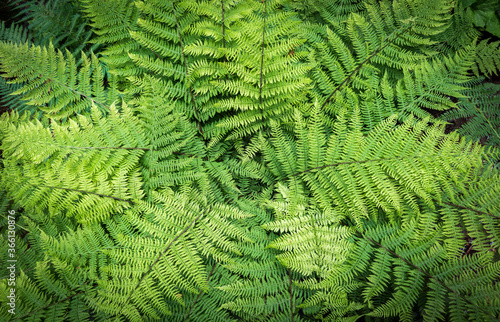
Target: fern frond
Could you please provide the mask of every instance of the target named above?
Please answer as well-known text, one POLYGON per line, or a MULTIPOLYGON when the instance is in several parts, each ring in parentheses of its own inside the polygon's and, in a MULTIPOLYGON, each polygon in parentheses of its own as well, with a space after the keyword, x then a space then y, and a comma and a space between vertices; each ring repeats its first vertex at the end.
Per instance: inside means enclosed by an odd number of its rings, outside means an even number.
POLYGON ((203 256, 211 256, 221 263, 235 261, 225 254, 228 250, 241 255, 235 240, 251 241, 247 233, 238 226, 237 222, 251 215, 226 206, 217 204, 203 211, 198 204, 190 203, 186 195, 155 194, 155 204, 141 203, 118 222, 111 223, 113 236, 121 246, 121 249, 108 249, 102 251, 118 263, 130 262, 129 267, 116 264, 108 266, 103 270, 114 279, 101 281, 103 288, 119 290, 120 296, 106 295, 108 303, 113 303, 114 314, 129 314, 127 310, 139 311, 146 307, 146 315, 155 316, 151 312, 147 313, 147 306, 140 302, 139 292, 144 291, 144 285, 148 286, 148 293, 156 293, 158 300, 156 309, 163 308, 165 314, 169 314, 165 300, 169 299, 184 305, 182 297, 175 296, 185 292, 199 294, 199 290, 208 291, 207 277, 203 264, 203 256), (124 230, 121 221, 135 230, 140 231, 140 235, 149 236, 149 238, 137 238, 132 232, 124 230), (125 293, 137 306, 137 310, 133 305, 123 311, 119 306, 126 303, 125 293), (149 221, 137 219, 137 211, 143 212, 149 221), (131 280, 131 284, 123 284, 117 277, 131 280), (130 258, 133 253, 141 255, 130 258), (228 219, 236 216, 236 221, 228 219), (162 245, 169 245, 166 249, 162 245), (135 284, 134 289, 129 287, 135 284))
POLYGON ((498 94, 500 90, 500 86, 492 83, 477 84, 477 80, 469 85, 466 90, 462 91, 466 96, 459 99, 456 108, 446 112, 439 118, 448 121, 464 118, 469 121, 457 129, 457 132, 470 139, 476 141, 482 139, 486 139, 486 143, 492 146, 500 146, 500 134, 499 130, 500 122, 500 112, 498 108, 500 101, 498 94))
POLYGON ((247 8, 249 2, 243 1, 228 8, 219 8, 221 15, 232 17, 236 13, 244 12, 245 16, 240 20, 230 20, 219 26, 200 25, 210 30, 217 28, 218 37, 208 33, 212 50, 207 52, 206 43, 201 42, 185 47, 189 53, 206 56, 215 54, 219 62, 202 61, 194 65, 190 72, 190 82, 199 89, 195 90, 195 95, 201 95, 203 100, 209 100, 202 111, 206 115, 216 115, 217 125, 207 124, 204 131, 217 142, 226 135, 229 141, 253 134, 265 126, 269 126, 269 120, 285 117, 288 106, 294 106, 303 100, 302 96, 292 98, 289 94, 299 92, 306 88, 310 81, 304 76, 311 67, 300 63, 288 52, 304 43, 303 39, 298 38, 297 27, 298 22, 293 19, 293 14, 289 12, 281 12, 278 8, 280 2, 266 4, 251 3, 252 14, 247 8), (220 93, 216 99, 209 98, 220 93), (194 76, 200 77, 197 81, 194 76))
MULTIPOLYGON (((61 126, 53 122, 51 128, 46 128, 38 121, 20 126, 10 125, 3 141, 4 156, 9 156, 10 161, 5 163, 4 175, 2 179, 2 186, 14 184, 17 188, 13 198, 24 201, 25 206, 39 212, 49 209, 55 212, 62 211, 69 216, 76 216, 80 222, 88 222, 99 221, 110 216, 110 209, 126 209, 131 202, 142 198, 142 192, 140 175, 137 167, 140 157, 144 152, 140 146, 148 144, 146 139, 135 129, 139 128, 137 119, 132 118, 131 111, 123 107, 129 121, 118 115, 118 111, 111 105, 111 119, 107 121, 94 105, 92 119, 80 116, 79 123, 71 120, 68 126, 61 126), (37 171, 43 171, 43 176, 36 175, 37 171), (121 131, 128 128, 126 137, 121 131)), ((2 123, 10 122, 9 118, 4 116, 2 123)))
MULTIPOLYGON (((400 127, 394 127, 395 118, 389 119, 378 126, 365 138, 362 134, 358 116, 345 131, 341 125, 346 122, 340 119, 334 128, 335 134, 324 140, 326 148, 326 153, 320 166, 300 172, 284 163, 286 159, 280 159, 279 154, 287 155, 287 159, 300 159, 293 150, 286 150, 286 141, 280 140, 263 149, 269 167, 291 182, 296 177, 306 182, 314 196, 320 200, 326 197, 332 203, 340 207, 342 213, 358 222, 360 218, 379 208, 389 211, 401 212, 403 199, 408 199, 410 195, 421 198, 431 205, 433 196, 439 196, 443 192, 451 192, 450 179, 457 181, 461 171, 467 171, 473 159, 471 153, 479 157, 480 148, 470 146, 464 141, 458 141, 457 137, 444 136, 442 127, 433 129, 425 134, 423 123, 414 123, 411 119, 400 127), (425 176, 426 170, 430 167, 434 168, 431 176, 425 176), (464 152, 468 156, 456 154, 457 149, 464 152), (272 152, 275 148, 279 152, 272 152), (458 167, 464 167, 460 171, 458 167)), ((308 151, 309 156, 314 156, 315 151, 308 151)))
POLYGON ((422 118, 432 116, 424 109, 448 110, 457 106, 450 98, 455 97, 459 98, 464 96, 460 93, 464 89, 463 84, 469 80, 466 74, 472 63, 472 56, 470 50, 466 50, 455 55, 454 57, 446 58, 442 61, 425 62, 421 64, 413 70, 404 70, 404 78, 398 82, 396 90, 402 116, 409 115, 410 112, 417 116, 422 118))
POLYGON ((79 59, 82 51, 89 55, 91 51, 96 51, 98 47, 89 45, 92 39, 92 32, 89 27, 89 20, 81 14, 77 2, 68 0, 24 1, 14 0, 11 5, 18 11, 17 16, 23 17, 16 22, 21 23, 26 22, 30 25, 28 28, 37 45, 48 47, 51 42, 55 47, 62 51, 67 50, 79 59))
POLYGON ((2 61, 1 69, 5 78, 14 78, 9 83, 24 85, 11 95, 17 95, 22 94, 29 105, 35 105, 40 110, 57 119, 62 119, 77 113, 88 113, 94 102, 102 111, 106 111, 111 103, 117 98, 117 93, 112 90, 108 92, 104 92, 104 73, 99 61, 94 54, 89 58, 82 54, 83 64, 79 72, 74 58, 68 51, 65 57, 61 51, 56 51, 52 45, 47 48, 29 46, 28 42, 21 45, 10 44, 3 42, 0 46, 0 57, 2 61))
POLYGON ((500 41, 490 42, 489 43, 489 39, 485 39, 478 43, 476 49, 476 54, 475 63, 472 67, 473 71, 476 76, 479 76, 479 72, 487 77, 493 75, 498 75, 498 71, 500 70, 500 54, 497 53, 500 51, 500 41))

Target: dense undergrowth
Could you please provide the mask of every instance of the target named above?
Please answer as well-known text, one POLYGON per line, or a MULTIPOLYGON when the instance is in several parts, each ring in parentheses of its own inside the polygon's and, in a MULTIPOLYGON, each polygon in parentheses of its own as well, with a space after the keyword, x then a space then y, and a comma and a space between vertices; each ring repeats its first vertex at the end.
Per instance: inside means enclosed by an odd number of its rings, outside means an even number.
POLYGON ((498 1, 399 0, 391 1, 323 0, 142 1, 120 0, 15 0, 11 1, 16 23, 0 25, 0 95, 7 112, 0 117, 1 260, 0 311, 1 321, 314 321, 359 320, 492 321, 500 318, 499 254, 500 228, 500 129, 500 85, 491 81, 500 71, 500 42, 495 38, 498 1))

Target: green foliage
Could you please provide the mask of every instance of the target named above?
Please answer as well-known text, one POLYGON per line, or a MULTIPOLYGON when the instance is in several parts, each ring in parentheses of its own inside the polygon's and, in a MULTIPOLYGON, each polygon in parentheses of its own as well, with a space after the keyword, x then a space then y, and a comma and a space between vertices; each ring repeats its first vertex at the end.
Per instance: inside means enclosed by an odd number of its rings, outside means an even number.
POLYGON ((8 84, 20 84, 24 85, 10 95, 22 95, 27 105, 35 105, 39 111, 49 114, 55 119, 65 119, 69 116, 90 111, 91 103, 97 104, 102 110, 108 109, 107 105, 117 99, 119 94, 116 89, 115 83, 111 77, 110 81, 111 87, 108 91, 104 91, 104 75, 102 66, 95 55, 88 57, 82 52, 82 65, 80 70, 72 54, 66 51, 66 56, 60 51, 56 51, 52 45, 48 47, 32 46, 26 43, 20 45, 3 42, 0 49, 0 58, 3 63, 1 69, 5 78, 11 78, 8 84))
POLYGON ((499 84, 489 83, 479 83, 476 81, 470 83, 470 84, 465 92, 467 96, 460 98, 457 103, 455 109, 450 110, 443 114, 440 118, 444 120, 451 120, 463 118, 469 121, 458 129, 457 132, 471 139, 476 141, 484 138, 488 144, 496 147, 500 146, 500 110, 498 107, 500 103, 500 96, 498 95, 500 88, 499 84))
POLYGON ((18 0, 12 0, 11 4, 18 12, 16 17, 20 17, 15 21, 19 24, 27 24, 32 38, 38 45, 47 46, 51 43, 61 51, 67 49, 75 56, 79 56, 82 51, 86 52, 97 49, 97 45, 91 45, 88 43, 92 36, 92 32, 89 25, 89 21, 78 9, 77 2, 70 0, 52 0, 42 1, 30 0, 26 1, 18 0))
MULTIPOLYGON (((5 78, 0 78, 0 92, 1 100, 1 104, 12 109, 15 109, 21 113, 27 111, 34 112, 22 99, 23 96, 19 95, 11 96, 10 94, 21 88, 23 84, 8 83, 5 78)), ((26 29, 19 25, 13 25, 9 28, 6 27, 4 22, 2 20, 0 27, 0 38, 2 41, 11 42, 17 44, 21 44, 26 43, 30 36, 26 29)))
POLYGON ((4 268, 0 276, 0 319, 35 321, 317 321, 358 320, 493 321, 500 318, 500 206, 498 85, 484 82, 485 77, 498 73, 498 42, 477 39, 476 2, 440 0, 351 1, 233 0, 144 0, 53 0, 47 1, 13 1, 24 25, 0 26, 0 96, 11 111, 0 116, 1 180, 0 259, 7 264, 15 231, 16 285, 9 285, 10 271, 4 268), (447 121, 468 118, 468 123, 453 133, 445 134, 447 121), (10 313, 7 300, 13 286, 16 294, 15 314, 10 313), (15 210, 15 224, 6 214, 15 210), (486 137, 487 147, 475 142, 486 137))
POLYGON ((473 22, 476 27, 484 29, 488 32, 498 37, 500 36, 500 4, 498 0, 488 0, 484 1, 472 0, 460 0, 461 4, 471 13, 473 22))
POLYGON ((487 41, 490 39, 485 39, 480 42, 477 46, 477 50, 476 63, 473 67, 474 72, 476 76, 482 75, 491 76, 492 74, 497 75, 500 70, 500 41, 491 42, 487 41))

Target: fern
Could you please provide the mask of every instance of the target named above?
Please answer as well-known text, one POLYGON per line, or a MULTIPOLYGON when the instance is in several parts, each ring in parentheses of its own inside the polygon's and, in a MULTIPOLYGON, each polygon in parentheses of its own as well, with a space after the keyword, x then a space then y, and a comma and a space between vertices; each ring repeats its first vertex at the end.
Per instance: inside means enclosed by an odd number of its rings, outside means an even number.
POLYGON ((498 50, 500 45, 500 41, 492 42, 488 42, 489 39, 485 39, 480 42, 477 46, 477 56, 473 70, 477 77, 480 71, 482 75, 491 76, 492 74, 497 75, 500 68, 500 57, 498 54, 498 50))
POLYGON ((90 45, 89 41, 92 37, 92 32, 89 27, 89 21, 83 16, 75 2, 68 0, 23 1, 15 0, 10 4, 18 10, 17 16, 22 16, 16 23, 28 23, 30 34, 36 40, 37 44, 47 46, 51 43, 61 51, 68 49, 74 56, 79 56, 82 51, 88 53, 97 49, 97 45, 90 45))
POLYGON ((500 88, 497 84, 491 83, 479 83, 480 79, 471 82, 466 90, 460 91, 467 96, 459 98, 455 108, 444 113, 440 118, 449 121, 464 118, 470 121, 457 129, 457 132, 473 140, 479 140, 483 138, 487 139, 487 143, 493 146, 498 146, 500 143, 500 134, 498 130, 500 125, 500 118, 498 106, 499 100, 498 92, 500 88))
MULTIPOLYGON (((104 91, 104 71, 96 56, 92 55, 89 60, 86 55, 82 54, 83 61, 80 72, 73 56, 67 52, 66 58, 60 50, 56 52, 52 44, 48 48, 37 46, 31 46, 27 43, 20 45, 11 46, 3 42, 0 51, 0 56, 3 62, 2 69, 4 78, 12 78, 9 82, 15 84, 22 84, 23 86, 11 94, 16 95, 23 94, 28 105, 35 105, 37 109, 49 114, 58 119, 64 119, 73 114, 90 111, 92 103, 96 104, 102 111, 109 109, 109 104, 119 97, 116 86, 109 91, 104 91)), ((111 85, 116 83, 110 80, 111 85)))
POLYGON ((15 223, 4 214, 0 222, 0 257, 7 263, 12 243, 8 230, 15 233, 16 284, 9 286, 10 270, 2 270, 0 281, 1 320, 60 321, 292 321, 367 320, 492 321, 500 318, 498 245, 500 241, 497 86, 483 81, 499 69, 489 57, 498 47, 496 42, 478 41, 470 13, 461 3, 445 0, 406 1, 231 0, 55 1, 12 1, 24 25, 0 26, 0 95, 11 111, 0 116, 1 163, 0 210, 16 210, 15 223), (453 133, 446 133, 446 122, 463 117, 470 121, 453 133), (17 297, 14 315, 7 302, 13 286, 17 297), (476 141, 489 136, 486 147, 476 141))

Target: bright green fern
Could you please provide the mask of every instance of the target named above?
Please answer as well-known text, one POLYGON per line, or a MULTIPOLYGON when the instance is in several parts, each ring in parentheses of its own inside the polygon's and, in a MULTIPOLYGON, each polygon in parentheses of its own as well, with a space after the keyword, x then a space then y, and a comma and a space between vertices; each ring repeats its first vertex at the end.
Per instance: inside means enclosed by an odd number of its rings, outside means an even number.
POLYGON ((2 104, 10 110, 0 117, 1 160, 0 165, 0 257, 4 264, 15 257, 15 285, 11 284, 7 264, 0 272, 0 320, 5 321, 259 321, 497 321, 500 317, 500 203, 498 86, 484 80, 498 73, 498 41, 481 40, 465 1, 435 0, 330 1, 258 0, 70 0, 16 1, 10 2, 18 12, 19 24, 0 24, 0 92, 2 104), (447 134, 447 123, 466 118, 466 124, 447 134), (11 288, 15 290, 15 310, 8 304, 11 288))

